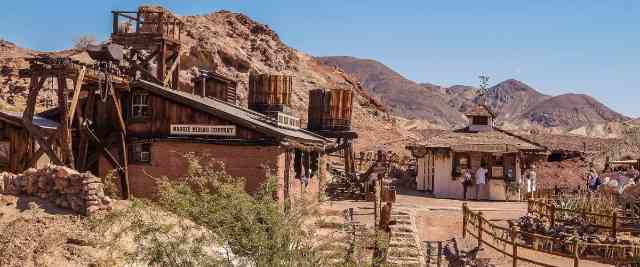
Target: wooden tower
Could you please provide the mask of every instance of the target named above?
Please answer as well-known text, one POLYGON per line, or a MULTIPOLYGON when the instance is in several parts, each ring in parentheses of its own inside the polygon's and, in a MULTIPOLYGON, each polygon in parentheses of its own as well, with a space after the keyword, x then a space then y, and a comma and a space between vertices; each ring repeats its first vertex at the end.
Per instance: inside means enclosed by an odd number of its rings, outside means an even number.
POLYGON ((164 8, 149 6, 142 6, 136 11, 112 11, 113 17, 113 31, 111 37, 112 42, 121 45, 130 51, 126 59, 132 68, 132 77, 142 79, 178 90, 179 78, 181 39, 181 31, 183 23, 180 19, 164 8), (151 70, 155 63, 155 73, 151 70))
POLYGON ((336 89, 329 90, 323 89, 310 90, 309 97, 308 124, 308 130, 328 138, 335 139, 338 145, 332 149, 328 149, 326 153, 332 153, 341 151, 345 162, 345 172, 348 177, 356 178, 355 155, 353 148, 353 142, 357 137, 357 133, 351 131, 351 123, 353 100, 353 94, 352 90, 336 89))
POLYGON ((38 144, 39 148, 35 154, 36 159, 46 153, 53 164, 65 166, 83 171, 92 170, 96 171, 100 157, 106 158, 120 177, 123 197, 129 198, 129 191, 127 169, 126 127, 121 104, 120 95, 122 91, 128 90, 128 79, 122 73, 119 67, 108 60, 98 60, 91 63, 83 63, 70 58, 35 57, 30 60, 30 68, 22 71, 22 75, 30 78, 29 94, 22 120, 25 127, 38 144), (33 121, 37 99, 47 80, 55 81, 58 101, 56 106, 48 112, 47 117, 56 119, 60 124, 56 132, 46 132, 35 126, 33 121))

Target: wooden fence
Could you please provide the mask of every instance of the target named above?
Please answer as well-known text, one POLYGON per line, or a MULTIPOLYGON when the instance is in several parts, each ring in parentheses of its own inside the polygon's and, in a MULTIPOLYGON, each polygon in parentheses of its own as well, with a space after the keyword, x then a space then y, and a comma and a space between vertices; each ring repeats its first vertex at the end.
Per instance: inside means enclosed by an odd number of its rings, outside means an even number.
POLYGON ((616 245, 581 242, 577 240, 569 240, 529 233, 518 230, 515 226, 505 227, 494 224, 482 216, 482 212, 474 212, 469 209, 465 203, 463 206, 463 238, 468 234, 478 239, 478 246, 486 245, 507 256, 512 258, 513 266, 518 266, 519 261, 535 264, 540 266, 553 267, 552 265, 532 259, 522 257, 517 254, 520 248, 528 249, 542 253, 564 257, 573 259, 574 266, 580 266, 580 260, 588 260, 608 264, 636 264, 640 263, 640 245, 616 245), (507 245, 511 246, 511 250, 507 250, 507 245))
POLYGON ((639 228, 633 226, 640 224, 640 218, 619 215, 618 212, 612 212, 612 214, 602 214, 587 212, 584 210, 576 210, 556 207, 553 203, 553 199, 528 199, 527 213, 542 218, 547 219, 553 228, 559 222, 566 222, 577 216, 581 216, 589 223, 593 226, 610 232, 612 236, 616 236, 618 232, 627 232, 636 233, 640 232, 639 228))

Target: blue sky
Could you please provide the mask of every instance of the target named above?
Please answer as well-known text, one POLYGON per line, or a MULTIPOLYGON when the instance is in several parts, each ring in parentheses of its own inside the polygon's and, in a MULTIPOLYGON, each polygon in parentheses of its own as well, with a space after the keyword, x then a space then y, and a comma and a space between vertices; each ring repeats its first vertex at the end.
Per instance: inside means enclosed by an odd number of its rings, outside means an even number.
POLYGON ((554 95, 570 92, 590 94, 615 110, 634 117, 640 117, 640 33, 640 4, 633 1, 548 0, 528 1, 440 1, 415 0, 397 1, 347 1, 329 0, 317 1, 285 0, 279 1, 255 0, 128 1, 122 0, 104 1, 49 1, 21 0, 17 1, 5 1, 0 19, 0 37, 34 49, 55 50, 70 47, 73 39, 81 35, 90 34, 104 40, 110 32, 110 9, 133 10, 141 3, 155 3, 164 5, 181 15, 202 14, 221 9, 242 12, 263 23, 270 25, 288 45, 314 55, 346 55, 379 60, 412 80, 445 85, 462 84, 477 85, 479 73, 490 75, 492 84, 510 78, 521 80, 544 93, 554 95))

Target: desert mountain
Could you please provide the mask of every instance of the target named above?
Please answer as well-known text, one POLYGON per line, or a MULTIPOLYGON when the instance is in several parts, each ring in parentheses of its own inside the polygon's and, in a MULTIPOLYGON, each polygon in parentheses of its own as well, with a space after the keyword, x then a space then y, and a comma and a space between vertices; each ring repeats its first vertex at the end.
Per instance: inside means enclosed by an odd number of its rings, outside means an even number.
MULTIPOLYGON (((498 120, 509 121, 516 119, 528 110, 535 105, 548 99, 550 97, 540 93, 526 84, 520 81, 512 79, 509 79, 489 88, 488 92, 486 96, 487 104, 493 108, 498 115, 498 120)), ((473 101, 478 102, 477 98, 473 101)))
MULTIPOLYGON (((611 128, 607 123, 616 123, 626 120, 625 116, 615 112, 596 100, 586 95, 568 94, 554 97, 543 94, 523 82, 513 79, 509 79, 490 87, 486 96, 486 102, 498 115, 498 122, 513 128, 544 128, 553 129, 552 133, 561 133, 575 130, 579 133, 586 131, 586 135, 592 135, 589 129, 598 132, 607 132, 607 128, 611 128)), ((459 124, 463 113, 481 101, 478 96, 478 88, 464 85, 456 85, 449 87, 444 87, 428 83, 416 84, 378 61, 348 57, 322 57, 318 60, 327 65, 337 66, 361 80, 364 87, 371 93, 382 98, 384 103, 394 108, 397 115, 408 118, 421 119, 433 123, 450 126, 459 124)))
POLYGON ((447 104, 449 98, 443 92, 437 89, 422 86, 406 78, 379 62, 373 60, 361 59, 350 57, 318 57, 317 59, 324 64, 338 67, 360 80, 369 93, 378 98, 387 106, 393 110, 394 114, 410 119, 422 119, 434 123, 447 126, 457 126, 464 124, 464 118, 461 113, 447 104))
POLYGON ((534 106, 521 115, 521 117, 540 124, 546 127, 555 127, 562 126, 570 128, 578 128, 586 125, 601 124, 609 122, 622 122, 628 120, 628 118, 612 110, 588 95, 580 94, 565 94, 553 97, 539 103, 534 106))

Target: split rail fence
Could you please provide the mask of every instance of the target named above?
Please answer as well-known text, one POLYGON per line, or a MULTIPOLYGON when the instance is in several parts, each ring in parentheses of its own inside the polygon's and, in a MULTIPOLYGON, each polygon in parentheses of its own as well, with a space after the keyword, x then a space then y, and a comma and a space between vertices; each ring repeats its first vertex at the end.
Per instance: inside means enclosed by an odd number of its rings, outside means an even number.
POLYGON ((609 231, 613 237, 619 232, 640 233, 640 229, 638 226, 640 223, 640 218, 628 216, 622 216, 617 213, 619 212, 612 212, 612 214, 601 214, 589 212, 582 210, 576 210, 556 207, 553 203, 551 199, 528 199, 527 214, 534 215, 542 219, 547 219, 553 229, 558 222, 566 222, 577 216, 581 216, 593 226, 605 231, 609 231))
POLYGON ((523 257, 518 255, 519 249, 523 248, 542 253, 573 259, 574 266, 580 266, 580 261, 586 260, 609 264, 623 265, 624 264, 638 264, 640 261, 640 246, 636 245, 619 245, 592 243, 581 242, 577 240, 568 240, 561 238, 552 237, 520 231, 515 226, 507 227, 498 225, 490 221, 483 217, 482 212, 474 212, 469 209, 466 204, 463 204, 463 238, 468 234, 473 237, 477 238, 479 246, 485 245, 507 256, 512 258, 513 266, 518 266, 518 262, 525 262, 541 266, 550 267, 554 267, 554 265, 523 257), (510 250, 506 249, 508 245, 512 248, 510 250))

